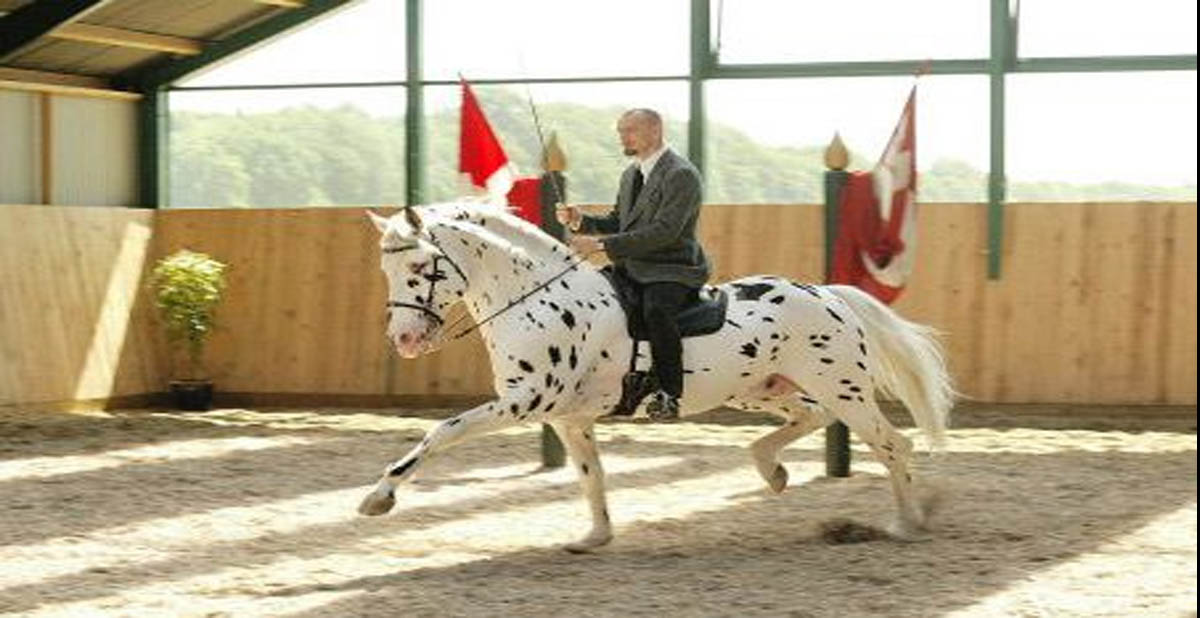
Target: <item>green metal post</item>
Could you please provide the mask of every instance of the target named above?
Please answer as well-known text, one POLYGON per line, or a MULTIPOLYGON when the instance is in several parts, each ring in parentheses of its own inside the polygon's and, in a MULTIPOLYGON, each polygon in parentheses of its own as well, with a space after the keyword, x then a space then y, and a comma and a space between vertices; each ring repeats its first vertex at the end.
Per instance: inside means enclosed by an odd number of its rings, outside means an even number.
MULTIPOLYGON (((825 264, 824 275, 827 283, 831 280, 834 248, 839 225, 839 206, 841 192, 849 175, 845 170, 826 170, 824 181, 825 264)), ((826 475, 830 477, 844 478, 850 475, 851 454, 849 444, 849 431, 847 426, 838 420, 825 428, 826 475)))
MULTIPOLYGON (((566 239, 566 229, 556 220, 556 206, 558 202, 566 200, 566 179, 561 171, 548 170, 541 175, 539 190, 539 202, 541 206, 541 229, 562 242, 566 239)), ((542 470, 564 467, 566 458, 564 446, 553 429, 549 424, 543 424, 541 442, 542 470)), ((548 153, 543 152, 543 161, 548 161, 548 153)))
POLYGON ((710 31, 710 11, 709 0, 691 0, 690 68, 689 79, 688 157, 704 177, 706 170, 704 84, 714 63, 710 31))
POLYGON ((1004 205, 1006 198, 1005 151, 1005 91, 1006 73, 1014 62, 1015 46, 1011 33, 1012 21, 1009 11, 1009 0, 991 0, 991 54, 989 60, 990 94, 990 160, 988 186, 988 279, 1000 278, 1003 240, 1004 205))
POLYGON ((139 208, 158 208, 168 205, 169 133, 168 93, 162 88, 151 88, 144 91, 138 107, 139 121, 139 208))
POLYGON ((423 31, 422 16, 422 0, 406 0, 406 62, 407 99, 405 120, 406 152, 406 205, 416 205, 424 203, 426 195, 426 142, 423 132, 424 127, 422 35, 423 31))

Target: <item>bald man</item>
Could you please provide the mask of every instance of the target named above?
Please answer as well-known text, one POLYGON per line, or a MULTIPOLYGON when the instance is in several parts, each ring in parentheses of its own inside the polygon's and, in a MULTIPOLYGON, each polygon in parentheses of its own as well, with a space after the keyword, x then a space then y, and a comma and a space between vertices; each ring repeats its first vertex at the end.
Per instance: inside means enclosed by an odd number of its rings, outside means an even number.
POLYGON ((653 360, 653 372, 659 387, 647 406, 649 417, 658 420, 677 420, 683 391, 682 346, 676 318, 681 309, 695 301, 699 290, 710 277, 710 263, 696 237, 702 191, 700 173, 686 158, 676 153, 664 142, 662 117, 652 109, 636 108, 623 113, 616 126, 624 154, 635 159, 622 175, 614 208, 607 216, 584 216, 575 206, 558 209, 558 220, 580 235, 573 236, 572 246, 582 254, 605 251, 622 277, 632 281, 642 298, 642 317, 647 328, 653 360))

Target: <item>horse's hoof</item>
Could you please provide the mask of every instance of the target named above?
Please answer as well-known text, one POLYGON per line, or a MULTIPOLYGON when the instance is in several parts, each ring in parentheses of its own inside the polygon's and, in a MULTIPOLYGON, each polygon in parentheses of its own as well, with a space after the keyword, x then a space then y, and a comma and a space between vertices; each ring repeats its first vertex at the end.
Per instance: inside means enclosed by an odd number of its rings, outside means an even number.
POLYGON ((595 549, 608 544, 613 538, 611 534, 603 535, 591 535, 578 542, 567 544, 562 548, 569 553, 578 554, 589 553, 595 549))
POLYGON ((901 521, 893 521, 887 528, 887 532, 890 539, 901 542, 910 543, 929 541, 933 539, 923 525, 901 521))
POLYGON ((789 479, 789 475, 787 471, 781 464, 777 464, 767 482, 771 491, 777 494, 781 493, 786 489, 789 479))
POLYGON ((385 514, 391 510, 395 503, 395 498, 393 494, 389 493, 382 496, 376 492, 372 492, 365 497, 358 507, 358 512, 363 515, 368 516, 377 516, 385 514))

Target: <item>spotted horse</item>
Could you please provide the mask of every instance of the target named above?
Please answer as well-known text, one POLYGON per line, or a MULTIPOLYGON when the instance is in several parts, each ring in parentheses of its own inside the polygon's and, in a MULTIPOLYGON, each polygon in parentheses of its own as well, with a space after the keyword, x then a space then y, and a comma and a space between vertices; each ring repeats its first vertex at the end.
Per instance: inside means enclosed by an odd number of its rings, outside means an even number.
MULTIPOLYGON (((542 231, 499 207, 475 203, 454 203, 406 208, 389 219, 367 212, 380 233, 381 267, 388 283, 387 336, 401 357, 413 358, 436 349, 448 340, 446 318, 449 308, 462 302, 479 327, 494 374, 495 399, 436 424, 410 452, 386 467, 381 479, 358 507, 363 515, 381 515, 393 508, 396 492, 431 456, 472 438, 522 423, 549 423, 559 435, 575 466, 592 515, 591 531, 564 549, 584 553, 611 542, 613 535, 593 423, 617 404, 634 349, 614 289, 597 268, 542 231)), ((680 414, 687 415, 722 406, 773 413, 785 419, 783 425, 752 443, 750 450, 758 471, 773 492, 784 491, 789 477, 778 457, 782 447, 839 419, 870 448, 888 472, 899 511, 889 531, 899 539, 921 536, 927 525, 926 505, 917 498, 909 468, 913 444, 890 424, 874 401, 878 391, 901 402, 934 445, 942 440, 953 398, 952 384, 932 329, 900 318, 894 311, 854 287, 808 285, 773 276, 752 276, 721 284, 729 299, 725 325, 716 332, 683 340, 685 385, 680 414)))

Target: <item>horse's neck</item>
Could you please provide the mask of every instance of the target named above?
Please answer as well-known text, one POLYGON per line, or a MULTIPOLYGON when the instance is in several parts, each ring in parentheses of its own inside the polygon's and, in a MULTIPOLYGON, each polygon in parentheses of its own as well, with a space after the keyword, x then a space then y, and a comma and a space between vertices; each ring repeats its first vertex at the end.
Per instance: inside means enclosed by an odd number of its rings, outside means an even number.
POLYGON ((531 223, 497 206, 470 204, 445 204, 432 207, 448 218, 463 221, 467 221, 491 232, 526 251, 529 257, 551 266, 568 263, 573 254, 566 246, 531 223))
MULTIPOLYGON (((544 259, 537 259, 524 247, 515 245, 504 237, 501 226, 490 223, 485 226, 463 221, 447 220, 435 226, 433 231, 443 251, 465 271, 470 282, 463 299, 469 312, 477 323, 508 313, 521 316, 521 306, 532 303, 543 293, 558 294, 569 290, 572 295, 593 296, 609 290, 607 282, 594 266, 585 261, 571 268, 580 258, 569 253, 564 255, 547 249, 544 259), (570 282, 565 286, 561 284, 564 279, 570 282)), ((483 336, 491 341, 493 350, 501 350, 523 343, 523 336, 515 329, 500 329, 489 323, 481 328, 483 336)), ((519 231, 519 226, 509 229, 519 231)))

